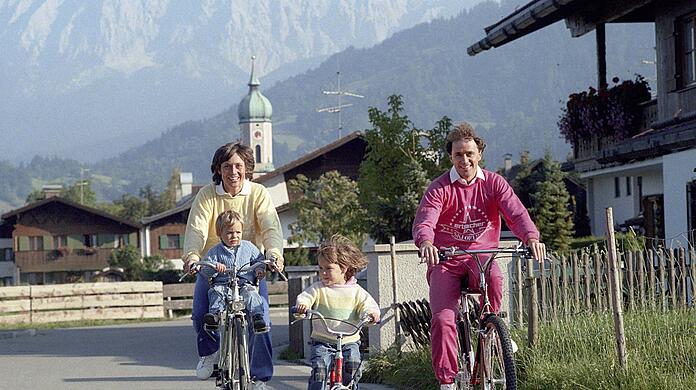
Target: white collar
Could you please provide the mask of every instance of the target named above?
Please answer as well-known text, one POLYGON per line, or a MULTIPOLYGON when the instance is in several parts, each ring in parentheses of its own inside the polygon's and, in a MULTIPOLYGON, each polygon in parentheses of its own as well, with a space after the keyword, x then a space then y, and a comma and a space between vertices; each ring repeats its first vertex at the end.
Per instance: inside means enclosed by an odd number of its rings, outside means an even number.
POLYGON ((458 181, 465 185, 471 185, 475 183, 476 179, 485 180, 485 176, 480 166, 477 166, 477 171, 475 177, 469 183, 463 178, 459 175, 454 166, 450 169, 449 175, 451 183, 458 181))
MULTIPOLYGON (((243 184, 243 186, 241 190, 237 195, 241 195, 245 196, 250 194, 251 192, 251 185, 249 180, 248 179, 244 179, 243 184)), ((232 196, 232 195, 226 192, 221 181, 220 184, 215 185, 215 190, 218 195, 227 195, 232 196)))

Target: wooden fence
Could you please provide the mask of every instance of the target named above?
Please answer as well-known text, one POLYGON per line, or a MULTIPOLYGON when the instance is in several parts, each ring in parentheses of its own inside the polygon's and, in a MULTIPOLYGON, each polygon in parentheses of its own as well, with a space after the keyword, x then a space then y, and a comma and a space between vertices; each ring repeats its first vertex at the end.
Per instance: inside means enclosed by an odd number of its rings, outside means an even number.
POLYGON ((90 283, 32 286, 0 287, 0 323, 42 323, 87 320, 163 318, 162 297, 162 282, 120 282, 116 283, 90 283))
MULTIPOLYGON (((515 309, 511 320, 515 324, 521 326, 529 321, 529 286, 535 286, 539 321, 551 321, 581 312, 606 311, 611 310, 610 303, 608 276, 608 264, 606 252, 595 248, 566 253, 551 261, 546 262, 543 267, 535 266, 532 279, 527 277, 526 264, 521 264, 518 259, 513 260, 514 274, 512 297, 515 309)), ((620 266, 622 299, 625 311, 647 308, 666 311, 670 309, 696 307, 696 254, 694 249, 677 248, 660 250, 626 251, 618 253, 618 261, 620 266)))
MULTIPOLYGON (((187 283, 185 284, 169 284, 163 286, 164 309, 169 317, 173 317, 173 310, 191 310, 193 302, 193 295, 195 283, 187 283)), ((269 295, 269 302, 270 306, 287 306, 288 302, 288 282, 280 281, 275 282, 267 282, 267 286, 269 295)))

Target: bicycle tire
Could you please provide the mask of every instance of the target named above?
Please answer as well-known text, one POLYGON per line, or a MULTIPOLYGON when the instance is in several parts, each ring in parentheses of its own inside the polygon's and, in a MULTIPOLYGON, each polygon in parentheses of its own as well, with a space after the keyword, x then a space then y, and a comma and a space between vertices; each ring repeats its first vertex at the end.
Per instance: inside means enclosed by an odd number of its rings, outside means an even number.
POLYGON ((250 388, 250 368, 248 348, 248 331, 245 320, 239 318, 235 318, 235 325, 237 336, 236 340, 237 356, 238 356, 237 363, 237 378, 239 381, 239 390, 246 390, 250 388))
POLYGON ((490 315, 483 321, 480 346, 483 350, 479 354, 481 360, 479 363, 479 369, 482 389, 497 389, 516 390, 516 367, 509 334, 508 330, 501 318, 496 315, 490 315))
MULTIPOLYGON (((219 385, 226 387, 230 381, 229 370, 231 362, 230 349, 231 344, 229 326, 224 326, 220 335, 220 341, 218 364, 218 379, 219 385)), ((225 325, 229 325, 229 321, 225 318, 225 325)))
POLYGON ((473 370, 469 357, 473 352, 473 346, 471 340, 471 324, 468 318, 464 319, 461 318, 456 321, 458 343, 459 371, 455 378, 455 388, 458 390, 466 390, 473 389, 471 382, 471 378, 473 370))

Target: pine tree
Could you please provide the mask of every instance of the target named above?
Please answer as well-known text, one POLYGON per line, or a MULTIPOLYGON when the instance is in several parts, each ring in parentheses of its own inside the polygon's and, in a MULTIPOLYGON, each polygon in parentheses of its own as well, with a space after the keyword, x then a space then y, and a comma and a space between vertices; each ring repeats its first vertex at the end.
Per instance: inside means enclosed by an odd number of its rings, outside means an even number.
POLYGON ((565 174, 560 170, 560 165, 552 159, 551 155, 547 152, 544 161, 545 180, 537 184, 537 190, 530 196, 534 206, 531 210, 532 216, 540 232, 542 240, 552 250, 568 250, 573 232, 572 214, 569 208, 570 197, 563 181, 565 174))

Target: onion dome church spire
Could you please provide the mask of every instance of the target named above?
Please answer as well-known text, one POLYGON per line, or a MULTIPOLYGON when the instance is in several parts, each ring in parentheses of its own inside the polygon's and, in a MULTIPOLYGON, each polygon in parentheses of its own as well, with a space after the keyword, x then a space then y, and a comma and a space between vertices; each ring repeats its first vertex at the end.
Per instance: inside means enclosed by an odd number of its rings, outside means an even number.
POLYGON ((242 143, 251 147, 254 153, 255 162, 254 177, 270 171, 274 170, 272 159, 272 106, 270 102, 259 90, 260 83, 255 73, 255 62, 256 56, 251 56, 252 62, 250 80, 248 84, 249 88, 249 92, 240 102, 238 106, 238 114, 242 143))

